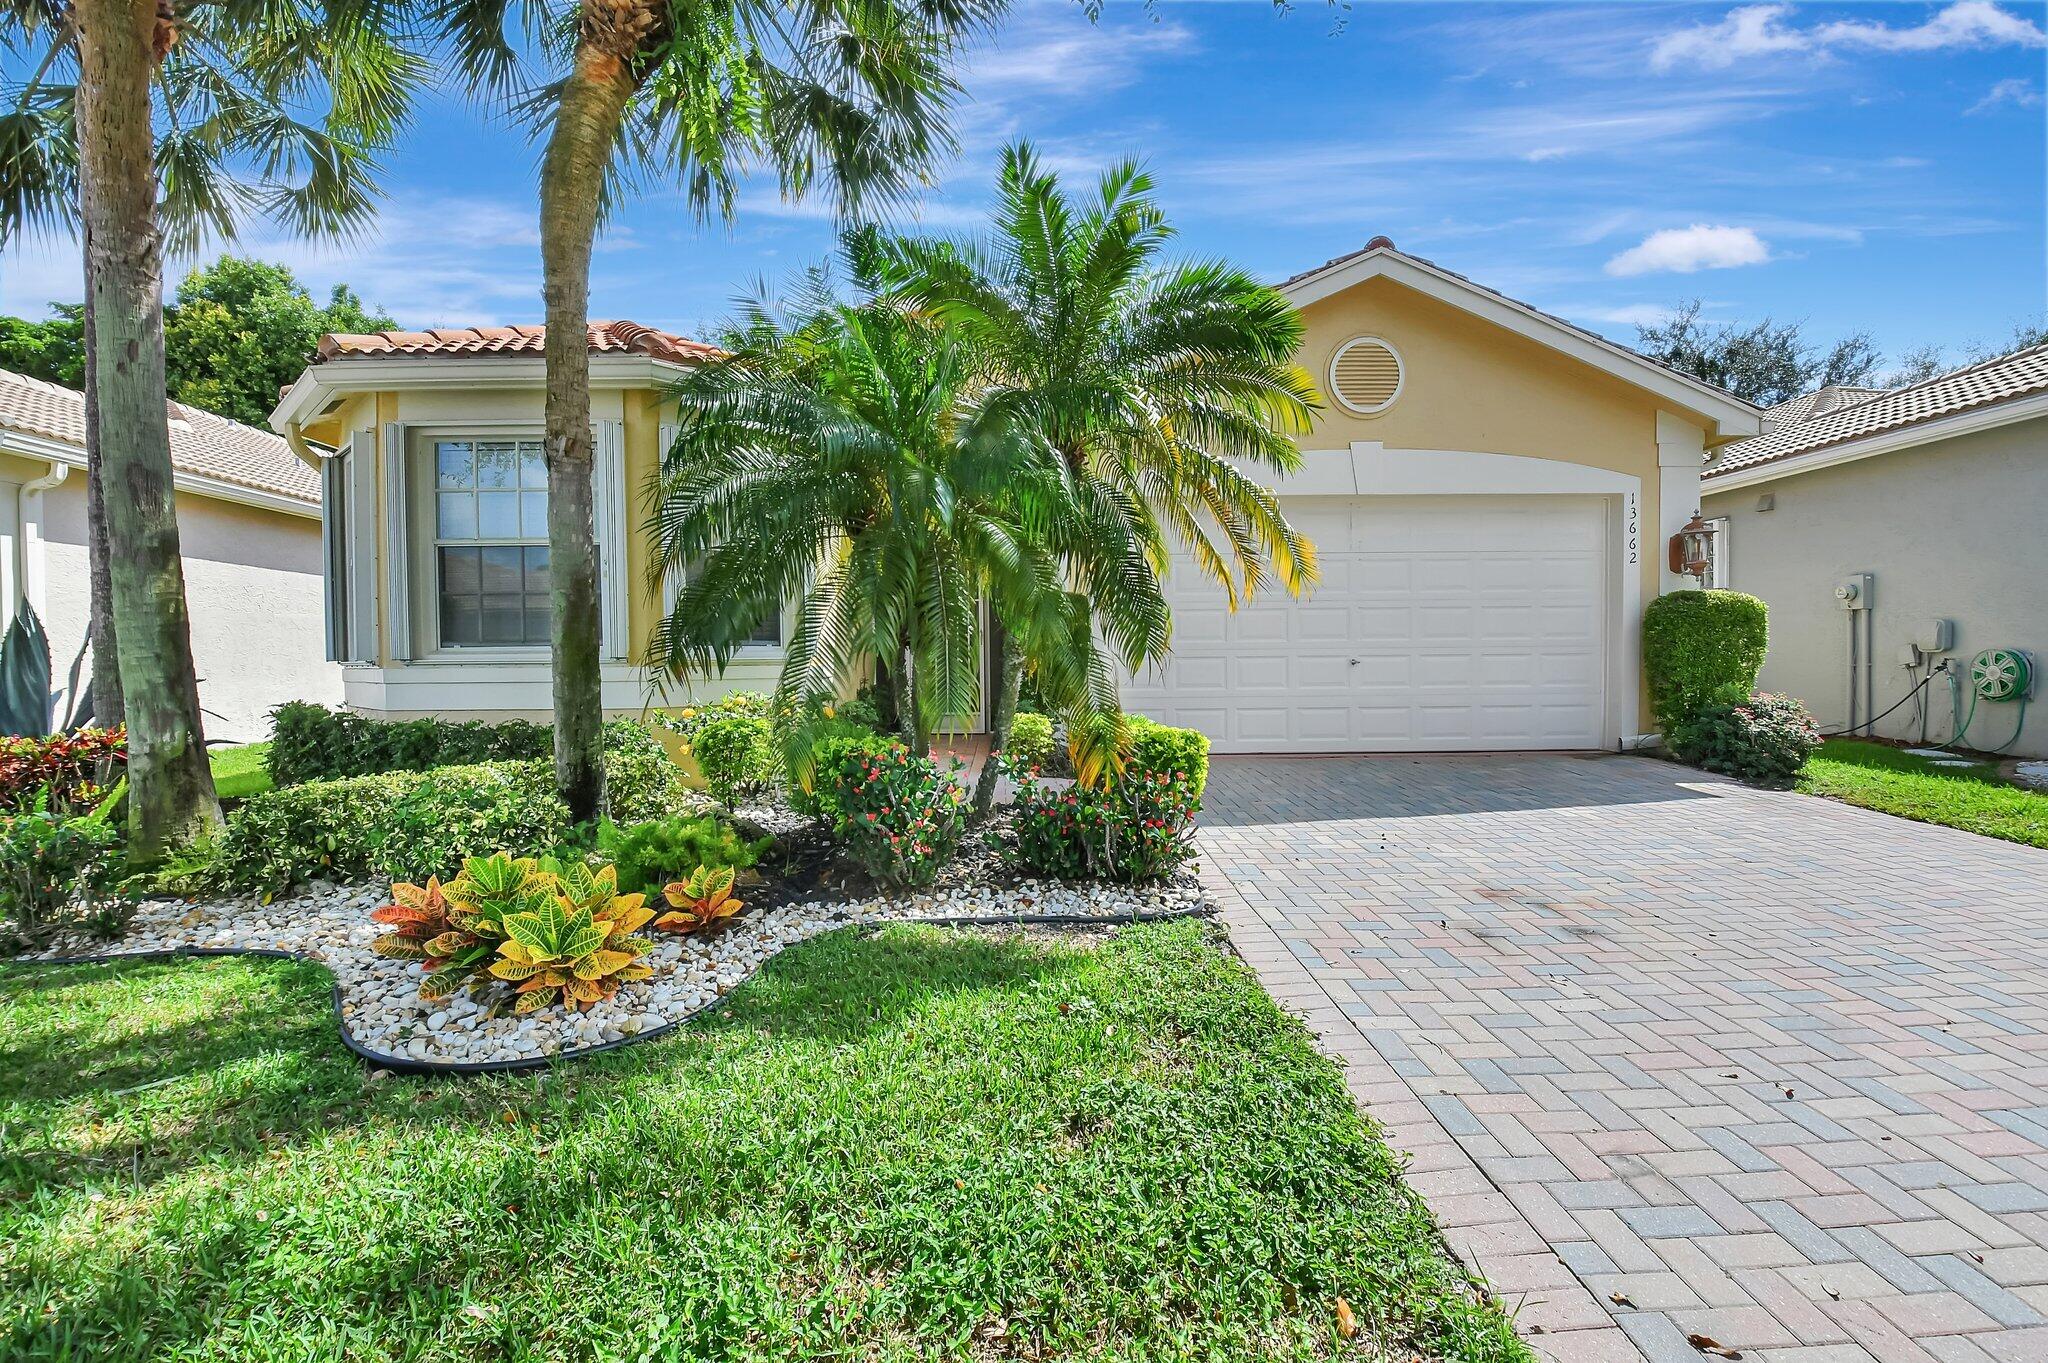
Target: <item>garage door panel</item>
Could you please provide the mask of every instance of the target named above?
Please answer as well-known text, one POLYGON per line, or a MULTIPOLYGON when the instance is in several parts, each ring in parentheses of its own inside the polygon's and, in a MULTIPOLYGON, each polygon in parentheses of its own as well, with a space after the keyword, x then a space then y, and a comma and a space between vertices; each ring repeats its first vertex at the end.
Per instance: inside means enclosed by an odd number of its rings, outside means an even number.
POLYGON ((1314 751, 1593 747, 1600 745, 1606 676, 1607 516, 1599 499, 1465 497, 1316 499, 1285 504, 1291 521, 1316 540, 1322 580, 1303 600, 1269 589, 1234 614, 1226 610, 1217 586, 1182 558, 1167 584, 1175 618, 1174 655, 1126 689, 1131 708, 1209 733, 1218 751, 1314 751))

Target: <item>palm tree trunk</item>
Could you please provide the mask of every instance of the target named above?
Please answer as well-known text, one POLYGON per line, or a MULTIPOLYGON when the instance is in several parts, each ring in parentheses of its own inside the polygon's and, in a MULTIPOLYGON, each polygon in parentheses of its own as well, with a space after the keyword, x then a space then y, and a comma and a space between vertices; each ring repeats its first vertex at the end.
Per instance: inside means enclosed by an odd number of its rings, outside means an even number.
POLYGON ((603 801, 600 587, 593 523, 593 457, 589 386, 588 305, 590 260, 604 180, 634 81, 627 63, 592 42, 586 30, 565 86, 541 169, 541 230, 544 272, 546 397, 545 421, 548 480, 555 765, 558 789, 575 822, 596 818, 603 801))
MULTIPOLYGON (((83 401, 84 444, 87 470, 86 501, 89 574, 89 639, 91 658, 92 717, 95 723, 108 729, 125 722, 125 712, 113 612, 111 570, 100 449, 93 314, 89 306, 82 311, 84 376, 83 401)), ((92 296, 91 259, 91 232, 89 214, 82 213, 84 256, 86 267, 86 297, 92 296)))
POLYGON ((156 0, 79 0, 78 142, 91 244, 88 309, 92 318, 103 499, 108 537, 123 548, 111 561, 111 596, 130 733, 128 826, 130 859, 148 866, 168 848, 219 825, 220 815, 205 748, 191 649, 169 447, 161 289, 162 269, 151 124, 151 86, 154 70, 172 35, 160 31, 156 0))
POLYGON ((905 646, 901 651, 897 677, 898 704, 905 738, 912 753, 919 757, 930 757, 931 735, 924 719, 916 664, 909 646, 905 646))
POLYGON ((985 820, 991 812, 999 778, 999 756, 1006 747, 1017 707, 1023 672, 1023 655, 1014 637, 998 623, 992 626, 1000 634, 1000 661, 991 727, 990 751, 979 775, 974 793, 973 812, 975 820, 985 820))

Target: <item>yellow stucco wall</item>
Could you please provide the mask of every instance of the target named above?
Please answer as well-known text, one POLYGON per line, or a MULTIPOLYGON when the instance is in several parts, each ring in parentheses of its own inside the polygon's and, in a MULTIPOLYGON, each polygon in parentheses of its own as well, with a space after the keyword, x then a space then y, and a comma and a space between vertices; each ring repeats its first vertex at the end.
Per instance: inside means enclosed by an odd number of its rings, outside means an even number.
MULTIPOLYGON (((1304 307, 1305 337, 1299 361, 1325 397, 1325 409, 1299 443, 1308 450, 1342 449, 1357 441, 1376 441, 1393 448, 1517 455, 1588 465, 1641 478, 1644 544, 1653 547, 1660 494, 1656 430, 1659 402, 1649 393, 1579 361, 1384 277, 1378 276, 1304 307), (1404 364, 1401 394, 1385 412, 1368 417, 1352 413, 1327 394, 1331 361, 1341 344, 1362 335, 1375 335, 1392 345, 1404 364)), ((1643 552, 1640 565, 1645 603, 1660 590, 1656 553, 1643 552)))

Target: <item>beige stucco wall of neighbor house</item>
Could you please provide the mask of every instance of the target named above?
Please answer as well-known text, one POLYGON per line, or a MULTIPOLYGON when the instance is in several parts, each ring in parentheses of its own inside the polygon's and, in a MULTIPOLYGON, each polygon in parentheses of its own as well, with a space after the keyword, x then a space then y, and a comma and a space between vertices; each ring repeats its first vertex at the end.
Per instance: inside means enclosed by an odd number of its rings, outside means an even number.
MULTIPOLYGON (((324 659, 321 542, 317 520, 181 492, 176 499, 193 649, 205 734, 209 740, 255 741, 268 736, 268 710, 292 698, 338 704, 342 694, 340 668, 324 659)), ((83 474, 76 473, 43 495, 44 616, 51 643, 53 680, 62 686, 85 638, 90 605, 83 474)))
MULTIPOLYGON (((1937 616, 1955 622, 1953 660, 1966 679, 1969 660, 1986 647, 2023 648, 2048 668, 2048 539, 2042 532, 2042 511, 2048 507, 2048 418, 2039 418, 1720 493, 1707 483, 1704 513, 1728 519, 1727 586, 1762 597, 1770 607, 1770 644, 1759 685, 1800 697, 1826 728, 1840 728, 1848 718, 1848 616, 1832 593, 1848 574, 1871 572, 1878 713, 1906 694, 1912 684, 1899 656, 1915 630, 1937 616), (1757 509, 1766 495, 1774 506, 1757 509)), ((1931 688, 1926 730, 1911 702, 1875 724, 1880 736, 1916 741, 1951 737, 1951 705, 1946 683, 1938 678, 1931 688)), ((2018 706, 1980 704, 1965 741, 1970 747, 1996 748, 2014 735, 2018 706)), ((2039 695, 2010 754, 2048 757, 2048 695, 2039 695)))
MULTIPOLYGON (((1382 276, 1306 305, 1300 363, 1320 389, 1327 387, 1331 362, 1340 345, 1363 334, 1387 341, 1402 359, 1403 377, 1399 396, 1384 413, 1363 417, 1330 400, 1300 445, 1308 452, 1348 449, 1353 442, 1377 442, 1389 448, 1510 455, 1583 465, 1640 479, 1635 567, 1644 604, 1661 592, 1659 510, 1665 491, 1659 449, 1661 411, 1667 443, 1675 422, 1691 428, 1710 428, 1707 417, 1661 402, 1652 394, 1559 352, 1382 276)), ((1697 463, 1668 471, 1690 515, 1697 463)), ((1645 731, 1650 724, 1646 697, 1639 701, 1639 722, 1645 731)))

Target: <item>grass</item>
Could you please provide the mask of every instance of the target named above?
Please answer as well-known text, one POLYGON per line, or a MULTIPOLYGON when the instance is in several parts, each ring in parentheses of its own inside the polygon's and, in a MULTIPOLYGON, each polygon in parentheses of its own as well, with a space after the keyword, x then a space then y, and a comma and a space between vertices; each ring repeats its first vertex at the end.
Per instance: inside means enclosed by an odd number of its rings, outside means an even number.
POLYGON ((1799 781, 1800 790, 1891 814, 2038 847, 2048 847, 2048 793, 2027 789, 2002 780, 1992 764, 1940 768, 1927 759, 1883 744, 1832 738, 1811 758, 1799 781))
POLYGON ((667 1039, 537 1076, 372 1081, 332 1037, 325 973, 307 965, 249 960, 14 969, 0 974, 0 1350, 8 1360, 782 1360, 1399 1358, 1528 1359, 1499 1310, 1476 1302, 1334 1067, 1196 922, 1131 927, 1102 943, 909 927, 825 935, 777 957, 722 1010, 667 1039), (1359 1337, 1342 1341, 1333 1325, 1340 1296, 1358 1313, 1359 1337))
POLYGON ((222 799, 242 799, 272 790, 272 783, 265 763, 270 744, 265 742, 210 749, 210 762, 217 795, 222 799))

